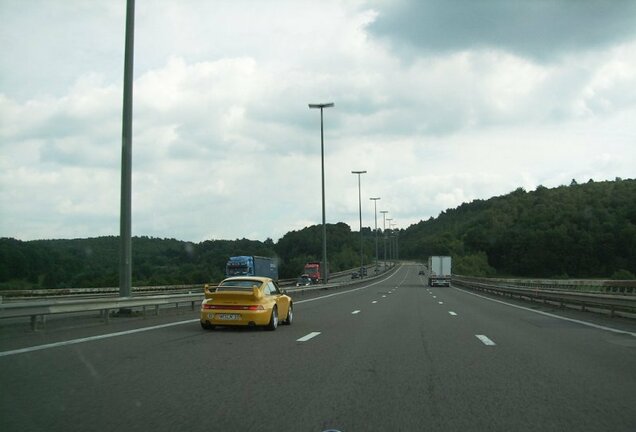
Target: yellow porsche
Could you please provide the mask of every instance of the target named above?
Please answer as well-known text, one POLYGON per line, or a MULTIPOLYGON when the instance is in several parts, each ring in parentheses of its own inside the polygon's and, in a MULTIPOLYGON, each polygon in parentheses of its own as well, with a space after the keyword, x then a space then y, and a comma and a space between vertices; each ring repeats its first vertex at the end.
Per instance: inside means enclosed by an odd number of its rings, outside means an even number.
POLYGON ((276 330, 279 324, 291 325, 293 321, 293 304, 292 300, 285 291, 279 288, 276 282, 269 278, 246 276, 242 277, 231 277, 224 280, 217 286, 206 285, 204 289, 206 299, 201 303, 200 322, 203 329, 212 329, 216 326, 263 326, 269 330, 276 330))

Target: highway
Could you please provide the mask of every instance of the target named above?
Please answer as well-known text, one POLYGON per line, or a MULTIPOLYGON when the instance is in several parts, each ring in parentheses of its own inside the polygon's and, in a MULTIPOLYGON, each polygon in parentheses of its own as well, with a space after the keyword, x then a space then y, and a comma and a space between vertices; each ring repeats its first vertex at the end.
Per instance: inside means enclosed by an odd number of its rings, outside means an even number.
MULTIPOLYGON (((394 274, 356 288, 315 292, 295 299, 295 323, 272 332, 250 329, 201 330, 197 313, 189 310, 142 319, 127 319, 109 324, 61 327, 35 333, 0 328, 0 431, 321 431, 332 429, 343 431, 636 431, 636 328, 632 322, 593 317, 588 326, 531 310, 540 306, 515 302, 516 307, 456 288, 427 288, 415 265, 402 265, 394 274)), ((584 321, 589 314, 569 312, 565 315, 584 321)))

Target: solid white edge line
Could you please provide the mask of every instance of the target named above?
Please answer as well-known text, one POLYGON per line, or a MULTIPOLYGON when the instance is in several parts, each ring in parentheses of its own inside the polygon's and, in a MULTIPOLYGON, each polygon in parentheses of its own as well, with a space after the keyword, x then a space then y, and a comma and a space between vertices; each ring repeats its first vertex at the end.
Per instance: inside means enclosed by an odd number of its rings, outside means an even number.
POLYGON ((546 312, 536 310, 532 309, 522 306, 509 303, 499 300, 490 298, 474 293, 461 289, 454 287, 456 290, 485 299, 491 301, 499 303, 516 308, 559 319, 572 322, 602 330, 608 331, 620 334, 626 334, 631 336, 636 337, 636 333, 595 324, 575 319, 564 317, 546 312))
MULTIPOLYGON (((184 324, 199 322, 199 318, 196 319, 176 322, 160 325, 107 334, 99 335, 83 338, 57 342, 48 344, 29 347, 7 351, 0 352, 0 357, 13 355, 37 351, 58 347, 82 343, 97 340, 104 339, 131 334, 184 324)), ((388 280, 398 273, 396 271, 383 279, 372 284, 357 288, 310 299, 302 300, 294 302, 294 304, 300 304, 306 302, 313 301, 360 290, 368 288, 388 280)))
POLYGON ((321 332, 312 332, 308 334, 298 339, 297 338, 297 342, 304 342, 309 340, 321 334, 321 332))
POLYGON ((323 296, 310 299, 295 301, 294 304, 299 304, 307 302, 314 301, 335 296, 344 294, 357 291, 359 290, 366 289, 370 287, 378 284, 384 282, 392 277, 398 273, 394 272, 386 278, 382 280, 375 282, 371 284, 356 288, 349 290, 330 294, 323 296))
POLYGON ((494 346, 496 345, 495 342, 494 342, 486 336, 484 335, 474 335, 485 345, 490 346, 494 346))
POLYGON ((77 344, 97 340, 126 335, 148 331, 163 328, 180 325, 188 323, 193 323, 201 320, 198 318, 193 320, 182 321, 148 327, 113 333, 105 334, 70 340, 58 342, 42 345, 7 351, 0 352, 0 357, 30 352, 51 348, 77 344))

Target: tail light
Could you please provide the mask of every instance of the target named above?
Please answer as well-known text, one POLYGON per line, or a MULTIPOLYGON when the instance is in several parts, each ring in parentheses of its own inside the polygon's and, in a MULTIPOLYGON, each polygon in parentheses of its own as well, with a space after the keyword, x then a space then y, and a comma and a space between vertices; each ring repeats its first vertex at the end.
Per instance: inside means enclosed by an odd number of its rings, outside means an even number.
POLYGON ((203 304, 203 309, 206 310, 247 310, 254 311, 265 310, 264 305, 230 305, 208 304, 203 304))

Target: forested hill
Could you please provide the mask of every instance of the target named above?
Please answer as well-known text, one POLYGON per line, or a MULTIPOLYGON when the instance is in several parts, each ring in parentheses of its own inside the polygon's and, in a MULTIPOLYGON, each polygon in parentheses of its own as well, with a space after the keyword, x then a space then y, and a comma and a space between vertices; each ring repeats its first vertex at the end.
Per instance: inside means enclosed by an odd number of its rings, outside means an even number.
MULTIPOLYGON (((419 223, 399 232, 399 257, 425 261, 429 255, 453 255, 455 273, 470 275, 577 278, 633 278, 636 273, 636 179, 618 181, 578 184, 550 189, 540 187, 529 193, 520 188, 507 195, 486 200, 477 200, 444 212, 437 218, 419 223)), ((322 228, 318 224, 301 230, 289 232, 278 241, 228 240, 212 240, 194 243, 171 239, 136 237, 132 239, 134 285, 198 284, 222 279, 226 259, 237 254, 278 257, 281 278, 297 277, 307 261, 321 260, 322 228)), ((118 286, 119 240, 116 236, 83 239, 22 241, 10 238, 0 238, 0 289, 23 288, 53 288, 118 286)), ((327 224, 328 254, 331 270, 336 271, 352 268, 360 264, 359 234, 343 223, 327 224)), ((374 233, 369 229, 363 228, 365 263, 372 263, 375 255, 374 233)))
POLYGON ((591 182, 548 189, 541 186, 529 193, 520 188, 510 194, 485 200, 477 200, 442 213, 438 218, 420 222, 403 231, 400 236, 400 252, 402 257, 421 259, 431 255, 450 255, 454 257, 454 273, 474 275, 574 278, 633 278, 636 273, 636 180, 618 180, 607 182, 591 182))
MULTIPOLYGON (((245 239, 229 240, 212 240, 194 243, 171 239, 132 237, 133 286, 185 284, 195 284, 222 280, 226 263, 229 256, 250 255, 277 257, 279 265, 280 278, 292 278, 301 274, 305 262, 320 260, 322 249, 322 226, 315 225, 298 231, 290 231, 276 243, 269 239, 264 242, 245 239)), ((0 289, 13 289, 111 287, 119 285, 119 237, 112 236, 86 239, 21 241, 11 238, 0 238, 0 289)), ((349 226, 343 223, 327 224, 327 236, 329 240, 329 259, 332 271, 337 271, 352 268, 360 264, 359 243, 359 233, 352 233, 349 226)), ((365 262, 370 263, 374 254, 371 232, 366 229, 365 262)))

